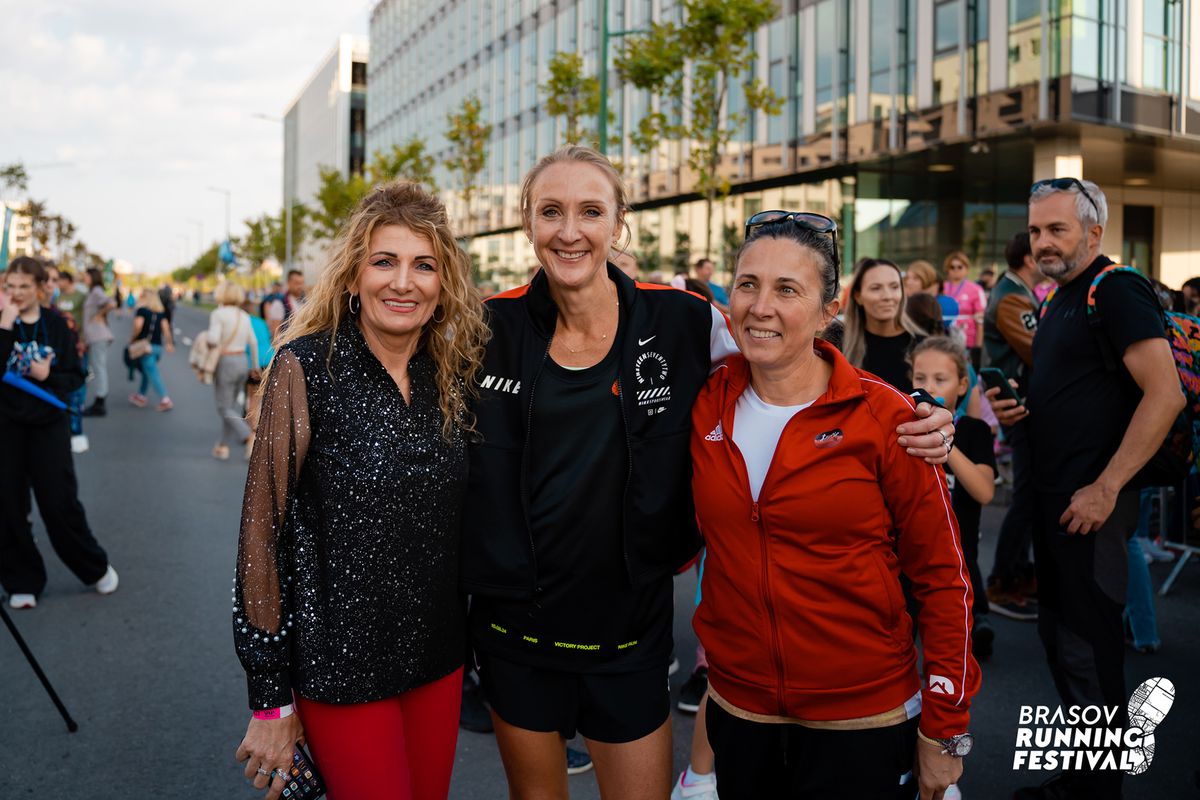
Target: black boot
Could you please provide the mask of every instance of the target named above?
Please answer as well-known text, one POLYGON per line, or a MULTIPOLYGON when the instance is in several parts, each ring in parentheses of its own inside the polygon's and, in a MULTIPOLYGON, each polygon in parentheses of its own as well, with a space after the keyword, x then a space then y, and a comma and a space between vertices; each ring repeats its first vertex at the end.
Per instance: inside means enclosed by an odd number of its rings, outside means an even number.
POLYGON ((80 415, 87 417, 101 417, 106 416, 105 398, 101 397, 97 397, 94 401, 92 405, 82 411, 80 415))

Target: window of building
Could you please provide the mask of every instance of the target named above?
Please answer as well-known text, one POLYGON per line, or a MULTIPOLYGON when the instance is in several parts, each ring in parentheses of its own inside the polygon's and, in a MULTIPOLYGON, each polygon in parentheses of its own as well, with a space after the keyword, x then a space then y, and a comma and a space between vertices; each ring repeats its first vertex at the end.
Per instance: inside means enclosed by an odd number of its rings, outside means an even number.
POLYGON ((1143 41, 1143 88, 1173 93, 1179 90, 1179 18, 1182 12, 1182 3, 1169 0, 1144 0, 1143 41))

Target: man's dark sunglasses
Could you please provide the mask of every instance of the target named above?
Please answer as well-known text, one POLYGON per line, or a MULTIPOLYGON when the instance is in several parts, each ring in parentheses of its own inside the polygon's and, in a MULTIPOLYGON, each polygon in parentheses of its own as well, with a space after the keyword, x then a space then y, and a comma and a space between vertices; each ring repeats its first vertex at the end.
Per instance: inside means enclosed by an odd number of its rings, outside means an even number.
POLYGON ((1045 186, 1049 186, 1057 190, 1064 191, 1076 187, 1093 206, 1097 214, 1097 219, 1100 219, 1100 211, 1098 205, 1082 182, 1078 179, 1070 177, 1059 178, 1040 180, 1033 183, 1030 191, 1031 195, 1040 188, 1045 186))
POLYGON ((831 219, 822 215, 809 212, 791 212, 780 210, 769 210, 757 213, 750 217, 745 224, 745 236, 748 240, 754 231, 766 225, 778 224, 790 221, 802 228, 816 233, 830 236, 833 246, 833 253, 835 266, 840 266, 837 248, 837 224, 831 219))

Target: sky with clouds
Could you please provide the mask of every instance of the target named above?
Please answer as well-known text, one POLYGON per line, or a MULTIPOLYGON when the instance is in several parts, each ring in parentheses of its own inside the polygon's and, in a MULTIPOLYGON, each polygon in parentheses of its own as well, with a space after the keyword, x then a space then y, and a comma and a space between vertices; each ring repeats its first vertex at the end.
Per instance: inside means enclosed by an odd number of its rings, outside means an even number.
POLYGON ((128 260, 138 271, 159 272, 190 262, 198 253, 199 220, 206 243, 224 235, 226 199, 209 186, 230 188, 234 236, 245 218, 279 210, 282 202, 282 125, 254 117, 257 113, 279 118, 344 32, 367 35, 371 0, 43 0, 0 0, 0 165, 21 160, 30 172, 29 194, 77 224, 79 238, 105 256, 128 260))

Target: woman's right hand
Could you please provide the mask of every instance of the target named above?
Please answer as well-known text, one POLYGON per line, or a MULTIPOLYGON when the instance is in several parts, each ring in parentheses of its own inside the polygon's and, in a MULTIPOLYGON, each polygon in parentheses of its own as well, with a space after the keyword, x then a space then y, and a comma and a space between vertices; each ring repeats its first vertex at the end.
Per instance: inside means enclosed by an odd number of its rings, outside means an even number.
POLYGON ((17 306, 4 294, 0 294, 0 328, 7 330, 12 328, 19 313, 17 306))
POLYGON ((244 773, 256 789, 268 789, 265 800, 277 800, 287 783, 285 777, 292 766, 294 746, 298 743, 304 744, 303 728, 297 714, 293 713, 287 717, 271 720, 251 719, 245 736, 236 752, 236 760, 246 762, 244 773), (271 775, 276 769, 281 771, 272 779, 271 775))

